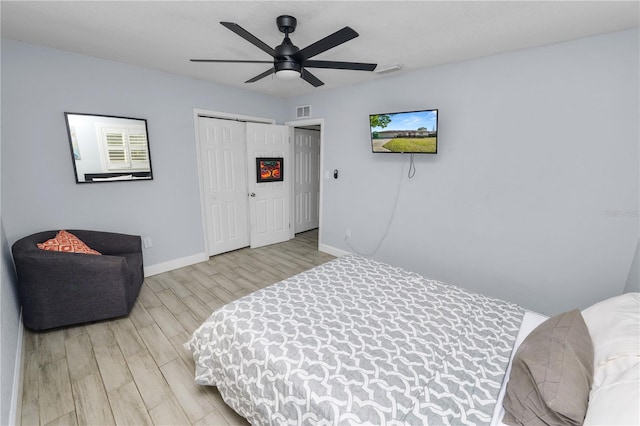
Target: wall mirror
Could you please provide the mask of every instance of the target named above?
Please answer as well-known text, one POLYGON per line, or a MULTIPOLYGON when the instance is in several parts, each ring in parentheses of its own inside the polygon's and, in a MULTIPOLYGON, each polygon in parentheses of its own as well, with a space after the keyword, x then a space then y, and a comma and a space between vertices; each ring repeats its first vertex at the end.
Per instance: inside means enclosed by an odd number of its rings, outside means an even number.
POLYGON ((76 179, 76 183, 89 183, 134 180, 152 180, 151 162, 146 119, 141 119, 124 117, 65 112, 66 124, 76 179))

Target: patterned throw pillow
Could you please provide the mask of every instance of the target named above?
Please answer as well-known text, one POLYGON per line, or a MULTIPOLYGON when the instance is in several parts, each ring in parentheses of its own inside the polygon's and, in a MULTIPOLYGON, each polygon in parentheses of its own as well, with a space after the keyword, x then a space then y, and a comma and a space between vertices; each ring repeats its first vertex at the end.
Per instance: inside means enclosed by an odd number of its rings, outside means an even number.
POLYGON ((38 248, 45 250, 73 253, 79 253, 99 255, 102 254, 97 251, 90 248, 86 244, 73 234, 61 229, 54 238, 42 243, 37 244, 38 248))

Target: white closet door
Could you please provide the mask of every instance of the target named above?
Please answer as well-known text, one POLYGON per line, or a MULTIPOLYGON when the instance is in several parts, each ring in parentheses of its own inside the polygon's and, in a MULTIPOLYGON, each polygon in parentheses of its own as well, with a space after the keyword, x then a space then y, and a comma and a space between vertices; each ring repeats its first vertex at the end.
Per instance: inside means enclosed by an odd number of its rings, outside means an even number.
POLYGON ((245 128, 245 123, 228 120, 199 117, 199 131, 201 174, 204 202, 203 213, 205 217, 206 235, 209 256, 237 249, 248 246, 250 241, 248 223, 247 180, 245 128))
POLYGON ((289 127, 282 125, 273 125, 250 123, 246 123, 247 143, 249 206, 250 235, 251 247, 255 248, 288 240, 290 232, 290 187, 292 180, 293 165, 289 161, 289 127), (257 157, 268 158, 283 158, 282 181, 258 183, 256 161, 257 157))

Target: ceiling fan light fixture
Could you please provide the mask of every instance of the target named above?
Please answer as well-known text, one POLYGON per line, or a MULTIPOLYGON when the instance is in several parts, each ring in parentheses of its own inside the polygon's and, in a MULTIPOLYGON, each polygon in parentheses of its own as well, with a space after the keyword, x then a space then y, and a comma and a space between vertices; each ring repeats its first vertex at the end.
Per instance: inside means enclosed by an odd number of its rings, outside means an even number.
POLYGON ((292 70, 284 69, 286 70, 281 70, 276 72, 276 77, 282 80, 292 80, 296 79, 300 77, 300 72, 296 70, 292 70))
POLYGON ((291 60, 284 61, 278 62, 275 65, 275 73, 276 77, 282 80, 293 80, 299 78, 301 75, 302 68, 300 64, 291 60))

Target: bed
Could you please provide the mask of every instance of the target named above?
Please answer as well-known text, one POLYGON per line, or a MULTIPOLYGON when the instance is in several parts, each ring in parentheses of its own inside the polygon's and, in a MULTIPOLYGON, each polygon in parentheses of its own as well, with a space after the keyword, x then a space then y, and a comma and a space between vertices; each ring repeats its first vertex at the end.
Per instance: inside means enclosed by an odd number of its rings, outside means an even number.
POLYGON ((513 368, 519 370, 515 350, 531 331, 548 322, 547 317, 524 310, 516 305, 423 277, 415 273, 356 255, 347 255, 248 295, 216 310, 193 334, 185 346, 193 352, 196 368, 195 382, 201 385, 217 386, 225 402, 254 425, 307 424, 319 425, 356 424, 392 425, 501 424, 512 395, 506 384, 513 368))

